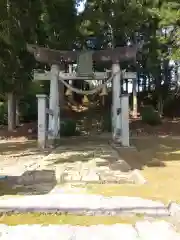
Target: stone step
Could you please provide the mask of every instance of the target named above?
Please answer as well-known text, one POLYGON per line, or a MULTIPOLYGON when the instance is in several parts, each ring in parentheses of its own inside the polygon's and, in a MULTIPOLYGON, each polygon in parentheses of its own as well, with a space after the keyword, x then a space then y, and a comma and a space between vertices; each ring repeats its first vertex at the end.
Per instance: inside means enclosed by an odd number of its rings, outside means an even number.
POLYGON ((0 199, 0 212, 10 212, 14 211, 19 212, 45 212, 54 213, 54 212, 71 214, 80 215, 112 215, 135 214, 140 214, 148 216, 158 216, 160 217, 169 216, 169 209, 162 203, 158 201, 154 201, 140 198, 132 197, 119 197, 121 196, 114 197, 106 197, 99 195, 84 194, 80 194, 56 193, 52 194, 40 195, 17 197, 13 197, 8 199, 0 199))
POLYGON ((87 227, 83 226, 61 225, 51 225, 47 226, 41 225, 22 225, 14 226, 0 225, 0 239, 3 240, 19 239, 34 240, 38 239, 45 240, 53 239, 72 240, 107 240, 111 239, 116 240, 122 239, 123 240, 160 240, 158 239, 167 240, 180 240, 180 234, 176 232, 172 225, 170 223, 163 221, 151 222, 145 221, 141 221, 143 222, 138 222, 133 226, 129 224, 102 225, 96 225, 87 227))

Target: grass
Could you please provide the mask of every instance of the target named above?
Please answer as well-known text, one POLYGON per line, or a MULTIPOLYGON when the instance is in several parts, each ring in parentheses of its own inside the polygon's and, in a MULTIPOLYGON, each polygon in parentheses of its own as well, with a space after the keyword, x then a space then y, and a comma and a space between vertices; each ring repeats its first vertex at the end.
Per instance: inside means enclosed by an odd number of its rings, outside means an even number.
POLYGON ((122 217, 114 216, 82 216, 66 215, 50 214, 30 213, 26 213, 22 214, 5 214, 0 216, 0 224, 12 225, 38 224, 47 225, 54 224, 58 224, 60 225, 65 224, 76 225, 87 226, 99 224, 109 225, 114 224, 120 223, 123 224, 134 224, 138 221, 141 221, 145 218, 142 216, 126 216, 122 217))
POLYGON ((146 139, 137 139, 133 140, 133 145, 135 145, 138 151, 130 150, 120 150, 120 154, 130 165, 134 169, 139 169, 141 173, 147 179, 148 183, 144 185, 87 185, 88 192, 97 194, 101 194, 107 196, 119 195, 126 196, 139 197, 151 199, 156 200, 160 200, 165 203, 167 203, 170 201, 175 201, 180 202, 180 189, 179 185, 180 179, 180 139, 173 139, 169 137, 165 138, 149 137, 146 139))

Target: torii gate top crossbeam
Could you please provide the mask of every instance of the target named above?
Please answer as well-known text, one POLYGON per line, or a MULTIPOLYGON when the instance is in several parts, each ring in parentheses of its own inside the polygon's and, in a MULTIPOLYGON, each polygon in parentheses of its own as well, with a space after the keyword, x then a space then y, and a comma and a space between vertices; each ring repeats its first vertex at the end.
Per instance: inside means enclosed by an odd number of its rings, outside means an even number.
MULTIPOLYGON (((59 64, 63 62, 65 62, 72 63, 77 62, 78 56, 82 54, 83 51, 63 51, 46 48, 41 47, 34 45, 27 44, 27 50, 34 55, 35 59, 40 62, 44 63, 55 64, 59 64)), ((113 62, 113 63, 125 61, 134 61, 136 60, 136 56, 138 49, 137 45, 133 46, 118 47, 114 49, 92 51, 92 60, 95 62, 101 62, 99 61, 108 62, 113 62)))

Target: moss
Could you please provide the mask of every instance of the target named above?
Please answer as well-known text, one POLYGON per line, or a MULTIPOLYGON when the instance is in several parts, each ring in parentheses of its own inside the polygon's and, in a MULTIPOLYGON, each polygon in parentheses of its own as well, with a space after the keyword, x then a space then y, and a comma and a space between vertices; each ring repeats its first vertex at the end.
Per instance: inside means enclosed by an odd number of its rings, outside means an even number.
POLYGON ((120 223, 123 224, 133 224, 139 220, 143 220, 143 216, 137 215, 139 216, 128 216, 124 217, 110 216, 80 216, 68 215, 50 214, 30 213, 24 213, 22 214, 5 214, 1 215, 0 220, 0 224, 14 225, 27 224, 41 224, 43 225, 58 224, 62 225, 63 224, 77 225, 86 226, 101 224, 107 225, 120 223))

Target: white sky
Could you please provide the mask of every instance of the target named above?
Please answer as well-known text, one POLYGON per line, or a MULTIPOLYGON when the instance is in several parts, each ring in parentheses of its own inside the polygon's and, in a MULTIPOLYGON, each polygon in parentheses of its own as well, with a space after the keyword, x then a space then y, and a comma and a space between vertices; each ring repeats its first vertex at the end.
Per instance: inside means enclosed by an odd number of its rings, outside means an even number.
POLYGON ((84 7, 86 0, 83 0, 80 4, 78 8, 78 11, 79 13, 83 11, 84 9, 84 7))

